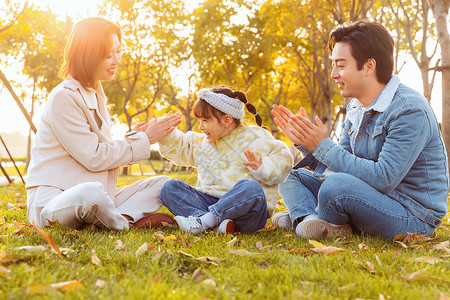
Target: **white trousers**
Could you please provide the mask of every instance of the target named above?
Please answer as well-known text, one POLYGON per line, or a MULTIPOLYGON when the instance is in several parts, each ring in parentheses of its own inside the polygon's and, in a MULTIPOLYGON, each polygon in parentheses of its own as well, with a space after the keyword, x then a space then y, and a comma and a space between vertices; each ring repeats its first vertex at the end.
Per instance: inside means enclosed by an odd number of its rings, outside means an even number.
POLYGON ((129 222, 135 222, 142 218, 158 211, 162 206, 160 199, 160 191, 165 181, 170 178, 166 176, 158 176, 140 180, 130 185, 117 188, 114 201, 109 197, 100 182, 90 182, 82 183, 64 191, 58 188, 46 186, 40 186, 33 188, 27 189, 27 215, 30 222, 34 221, 38 227, 48 226, 57 221, 61 225, 69 227, 78 228, 86 223, 93 224, 115 230, 123 230, 129 227, 128 221, 123 215, 129 216, 133 219, 129 222))

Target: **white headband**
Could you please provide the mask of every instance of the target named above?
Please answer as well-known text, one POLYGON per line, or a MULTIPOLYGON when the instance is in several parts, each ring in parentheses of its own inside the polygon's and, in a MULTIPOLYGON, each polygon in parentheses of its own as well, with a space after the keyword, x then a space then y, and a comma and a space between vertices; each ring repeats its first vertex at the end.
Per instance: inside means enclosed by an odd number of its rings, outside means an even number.
POLYGON ((211 105, 222 112, 231 116, 236 119, 243 119, 245 115, 244 103, 238 99, 232 98, 224 94, 220 93, 215 93, 209 89, 201 89, 198 93, 198 97, 203 99, 211 105))

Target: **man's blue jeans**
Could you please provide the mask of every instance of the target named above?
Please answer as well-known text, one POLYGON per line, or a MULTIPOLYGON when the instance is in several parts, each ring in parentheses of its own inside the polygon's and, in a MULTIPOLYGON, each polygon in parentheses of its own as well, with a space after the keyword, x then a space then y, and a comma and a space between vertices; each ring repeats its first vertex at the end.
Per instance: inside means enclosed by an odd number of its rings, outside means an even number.
POLYGON ((200 191, 181 181, 172 179, 165 182, 161 190, 161 201, 174 215, 187 217, 190 216, 200 217, 208 212, 212 212, 218 224, 226 219, 230 219, 234 221, 236 231, 247 232, 254 232, 264 227, 267 220, 267 204, 264 192, 260 184, 254 180, 241 180, 229 191, 220 198, 215 198, 200 191))
POLYGON ((343 173, 336 173, 327 177, 322 176, 305 169, 294 169, 287 179, 279 188, 280 194, 289 212, 292 221, 310 214, 317 214, 319 218, 334 224, 351 224, 354 230, 390 239, 400 233, 414 233, 430 235, 435 229, 412 214, 399 203, 354 176, 343 173))

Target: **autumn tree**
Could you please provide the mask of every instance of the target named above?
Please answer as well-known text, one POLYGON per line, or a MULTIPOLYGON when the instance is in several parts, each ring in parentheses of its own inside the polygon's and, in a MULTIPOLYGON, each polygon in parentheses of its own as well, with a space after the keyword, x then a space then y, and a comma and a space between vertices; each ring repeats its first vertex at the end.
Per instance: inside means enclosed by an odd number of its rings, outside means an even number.
POLYGON ((145 0, 138 1, 112 0, 106 0, 103 7, 103 13, 110 16, 114 16, 123 33, 124 43, 122 58, 114 81, 105 85, 105 89, 108 91, 110 107, 113 113, 124 117, 129 129, 132 128, 133 119, 147 120, 151 114, 150 110, 162 99, 162 92, 165 86, 170 79, 170 70, 171 66, 179 64, 184 54, 184 38, 181 33, 186 21, 182 0, 151 1, 145 0))
POLYGON ((450 157, 450 38, 448 26, 449 22, 449 4, 448 0, 437 0, 429 2, 431 6, 436 22, 437 36, 441 52, 441 65, 439 69, 442 73, 442 130, 444 142, 447 150, 447 156, 450 157))
MULTIPOLYGON (((20 14, 16 18, 14 24, 8 29, 0 33, 1 47, 0 52, 10 58, 20 61, 23 65, 22 73, 31 80, 24 81, 19 88, 22 92, 22 98, 30 98, 29 114, 33 117, 35 105, 44 101, 49 93, 61 80, 58 76, 58 71, 63 59, 64 47, 67 37, 72 25, 70 18, 64 21, 59 20, 53 13, 48 10, 41 10, 32 5, 24 7, 20 14)), ((31 142, 31 128, 28 135, 27 156, 27 167, 30 158, 31 142)))

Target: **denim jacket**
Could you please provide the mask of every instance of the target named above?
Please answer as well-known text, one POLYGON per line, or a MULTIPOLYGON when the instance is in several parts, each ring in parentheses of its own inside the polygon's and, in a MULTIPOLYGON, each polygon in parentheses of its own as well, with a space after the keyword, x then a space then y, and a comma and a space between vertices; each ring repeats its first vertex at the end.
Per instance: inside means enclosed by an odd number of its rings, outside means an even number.
POLYGON ((347 106, 347 116, 342 126, 343 130, 338 144, 327 138, 321 141, 312 154, 302 145, 296 147, 303 153, 304 158, 295 168, 307 166, 320 176, 326 168, 334 172, 340 172, 350 174, 360 179, 401 204, 420 219, 434 227, 438 227, 447 212, 447 197, 449 190, 449 183, 448 164, 446 152, 437 121, 431 107, 423 95, 400 83, 391 95, 387 106, 377 110, 376 104, 383 92, 375 100, 364 112, 359 123, 359 127, 355 127, 348 117, 352 115, 352 109, 357 109, 355 103, 360 103, 355 99, 347 106))

